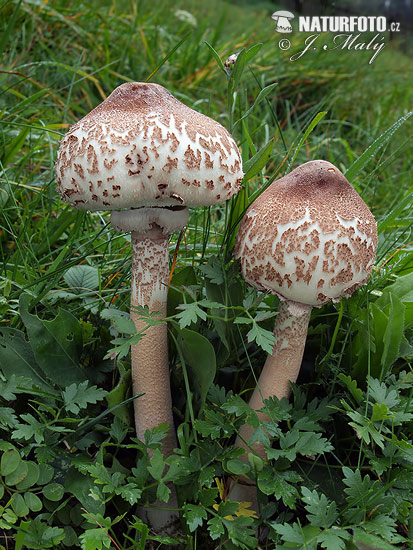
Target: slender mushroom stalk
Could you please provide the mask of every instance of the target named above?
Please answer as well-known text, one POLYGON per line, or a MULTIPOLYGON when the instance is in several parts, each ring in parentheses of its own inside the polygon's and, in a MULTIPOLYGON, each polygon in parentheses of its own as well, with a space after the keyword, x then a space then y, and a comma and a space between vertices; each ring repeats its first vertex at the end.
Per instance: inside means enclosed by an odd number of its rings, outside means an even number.
MULTIPOLYGON (((186 207, 207 206, 224 202, 238 191, 243 176, 239 150, 230 134, 217 122, 191 109, 179 101, 166 89, 156 84, 131 82, 121 85, 110 94, 107 99, 72 127, 63 139, 57 156, 56 171, 58 189, 63 199, 76 208, 90 210, 112 210, 112 224, 119 230, 132 233, 132 269, 131 316, 138 330, 142 329, 142 322, 133 310, 135 305, 148 306, 151 312, 158 311, 165 317, 169 266, 168 242, 170 233, 181 229, 187 222, 188 213, 186 207)), ((169 425, 169 433, 163 444, 164 455, 168 456, 176 445, 172 413, 167 342, 167 327, 165 323, 150 328, 132 351, 131 363, 134 394, 146 394, 134 400, 136 432, 141 440, 146 430, 166 421, 169 425)), ((147 516, 151 526, 159 531, 164 530, 166 515, 157 511, 147 516)), ((174 491, 169 502, 173 506, 176 501, 174 491)))
MULTIPOLYGON (((154 207, 112 212, 111 221, 116 231, 131 232, 132 259, 131 282, 131 318, 134 322, 138 333, 145 331, 144 336, 131 350, 133 395, 144 394, 134 401, 135 426, 138 439, 144 440, 145 431, 166 422, 173 428, 172 403, 169 379, 169 368, 166 324, 158 324, 148 328, 148 323, 140 317, 136 310, 136 306, 147 306, 150 313, 159 312, 160 319, 166 317, 167 295, 169 276, 169 241, 171 232, 178 231, 186 225, 188 218, 188 208, 170 209, 154 207)), ((167 436, 163 441, 163 452, 167 457, 177 445, 174 429, 170 429, 167 436)))
MULTIPOLYGON (((248 209, 240 225, 235 247, 235 257, 240 260, 242 274, 247 283, 261 291, 269 291, 280 297, 280 304, 274 330, 275 342, 272 353, 268 356, 250 401, 251 408, 262 409, 264 405, 263 400, 275 395, 279 399, 290 396, 290 383, 297 380, 302 360, 309 321, 312 307, 319 307, 331 301, 336 302, 342 297, 350 297, 357 288, 366 283, 372 268, 377 248, 377 228, 375 220, 368 207, 339 170, 329 162, 318 160, 302 165, 283 178, 270 185, 248 209)), ((253 489, 241 485, 235 487, 231 498, 254 501, 253 489)), ((247 449, 243 440, 248 441, 252 432, 251 426, 245 425, 241 428, 236 444, 247 449)), ((259 456, 266 459, 265 448, 256 443, 251 446, 259 456)), ((262 420, 270 420, 264 411, 259 414, 262 420)))

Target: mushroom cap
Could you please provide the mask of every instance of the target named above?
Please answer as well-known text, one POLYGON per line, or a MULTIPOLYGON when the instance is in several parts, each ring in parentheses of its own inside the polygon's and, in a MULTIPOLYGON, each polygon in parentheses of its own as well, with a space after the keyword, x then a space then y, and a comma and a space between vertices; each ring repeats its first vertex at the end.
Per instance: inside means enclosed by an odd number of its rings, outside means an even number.
POLYGON ((114 90, 107 99, 74 125, 62 139, 58 153, 55 167, 58 190, 63 200, 80 209, 97 210, 114 210, 147 206, 167 207, 180 205, 195 206, 216 204, 225 201, 238 191, 243 175, 239 150, 233 138, 223 126, 214 120, 191 109, 176 99, 168 90, 157 84, 132 82, 123 84, 114 90))
POLYGON ((277 11, 273 13, 271 17, 273 20, 277 20, 280 17, 284 17, 288 19, 290 18, 294 18, 294 14, 290 12, 285 10, 280 10, 282 11, 277 11))
POLYGON ((235 245, 235 257, 240 259, 242 274, 247 283, 259 290, 272 292, 283 299, 313 306, 320 306, 330 301, 337 301, 343 296, 348 297, 367 280, 374 262, 377 248, 377 227, 376 222, 368 207, 339 170, 327 161, 317 160, 303 164, 284 177, 272 183, 250 206, 241 222, 235 245))

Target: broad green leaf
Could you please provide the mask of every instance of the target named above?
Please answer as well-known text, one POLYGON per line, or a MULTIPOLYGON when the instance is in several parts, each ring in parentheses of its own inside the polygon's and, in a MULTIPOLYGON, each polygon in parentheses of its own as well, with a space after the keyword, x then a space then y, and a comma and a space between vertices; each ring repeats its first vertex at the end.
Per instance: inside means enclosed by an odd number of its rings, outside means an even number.
POLYGON ((28 473, 28 469, 27 462, 20 461, 16 469, 12 470, 14 471, 6 476, 5 477, 5 481, 6 485, 10 486, 14 486, 23 481, 25 477, 26 477, 28 473))
POLYGON ((31 347, 25 338, 24 333, 16 329, 8 327, 0 327, 0 367, 4 375, 9 379, 14 375, 20 377, 20 376, 31 380, 33 384, 45 389, 50 388, 44 374, 37 363, 31 347))
POLYGON ((31 492, 27 492, 26 494, 25 492, 24 499, 26 504, 30 510, 34 512, 38 512, 42 509, 43 505, 43 504, 40 498, 35 494, 31 492))
POLYGON ((361 529, 355 529, 353 535, 352 541, 356 544, 358 548, 365 548, 377 550, 395 550, 397 547, 376 536, 361 529))
POLYGON ((27 467, 28 469, 26 477, 22 481, 15 486, 20 491, 24 491, 37 484, 40 476, 40 469, 38 464, 32 461, 26 461, 27 467))
POLYGON ((48 499, 52 501, 60 501, 62 498, 65 490, 63 486, 64 485, 62 485, 58 483, 51 483, 49 484, 44 486, 42 490, 43 495, 48 499))
POLYGON ((105 508, 105 503, 102 501, 97 501, 90 495, 90 491, 95 487, 94 479, 90 476, 83 475, 73 467, 68 470, 64 483, 65 490, 74 496, 89 513, 94 514, 104 514, 105 508))
POLYGON ((29 514, 29 509, 23 497, 20 493, 14 493, 11 503, 13 509, 17 516, 21 517, 25 516, 29 514))
POLYGON ((76 294, 81 294, 88 291, 96 291, 99 287, 99 271, 97 267, 85 265, 77 265, 69 268, 66 272, 63 277, 70 290, 76 294))
POLYGON ((73 383, 78 383, 85 380, 86 376, 79 363, 80 356, 83 348, 82 330, 80 322, 68 311, 60 309, 55 319, 49 321, 41 320, 38 316, 28 313, 28 296, 22 295, 20 299, 20 310, 22 319, 26 327, 31 345, 37 362, 45 374, 58 385, 65 387, 73 383))
POLYGON ((44 485, 50 482, 52 479, 54 475, 54 468, 50 465, 45 463, 41 463, 40 465, 39 463, 39 477, 37 483, 40 485, 44 485))
POLYGON ((189 368, 188 373, 190 377, 192 387, 198 392, 201 400, 201 408, 205 402, 207 394, 213 382, 216 372, 216 360, 214 348, 211 344, 204 336, 197 332, 185 328, 180 331, 180 335, 182 340, 182 350, 185 361, 189 368))
POLYGON ((7 476, 13 473, 18 467, 21 461, 21 457, 19 452, 15 449, 9 449, 4 452, 1 458, 0 465, 0 474, 3 476, 7 476))

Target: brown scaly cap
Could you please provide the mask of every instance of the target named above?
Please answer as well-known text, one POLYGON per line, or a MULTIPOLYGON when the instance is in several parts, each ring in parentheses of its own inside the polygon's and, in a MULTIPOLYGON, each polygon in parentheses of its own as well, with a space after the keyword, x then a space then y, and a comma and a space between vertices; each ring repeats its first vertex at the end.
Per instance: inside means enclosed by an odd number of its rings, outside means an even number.
POLYGON ((72 127, 62 140, 56 161, 56 176, 59 192, 64 200, 81 209, 97 210, 101 209, 110 210, 148 206, 195 206, 216 204, 225 201, 238 191, 243 175, 239 150, 232 137, 221 124, 191 109, 176 99, 168 90, 157 84, 132 82, 124 84, 115 89, 108 98, 72 127))
POLYGON ((329 162, 318 160, 303 164, 286 176, 270 185, 248 209, 240 225, 235 248, 235 257, 240 259, 243 276, 248 283, 261 290, 268 290, 288 300, 315 306, 350 295, 360 286, 365 283, 371 271, 377 248, 377 228, 375 220, 368 207, 339 170, 329 162))

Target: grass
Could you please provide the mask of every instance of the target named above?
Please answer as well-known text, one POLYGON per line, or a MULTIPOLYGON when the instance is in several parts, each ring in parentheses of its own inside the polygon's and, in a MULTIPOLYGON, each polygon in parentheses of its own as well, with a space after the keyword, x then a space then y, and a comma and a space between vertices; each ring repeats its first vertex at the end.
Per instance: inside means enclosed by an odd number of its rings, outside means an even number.
MULTIPOLYGON (((251 171, 241 193, 226 206, 193 210, 179 253, 169 298, 171 373, 180 446, 186 472, 176 476, 186 520, 177 541, 182 548, 253 548, 255 537, 250 524, 237 523, 240 539, 221 518, 236 514, 225 501, 225 489, 213 480, 225 480, 241 466, 232 445, 234 433, 249 415, 233 397, 246 396, 266 355, 260 346, 246 338, 249 328, 234 322, 235 317, 277 307, 275 297, 264 296, 261 303, 242 281, 231 256, 238 221, 259 190, 307 160, 321 158, 338 165, 370 207, 379 224, 379 251, 370 283, 345 302, 313 311, 302 374, 293 397, 295 412, 272 404, 284 432, 292 433, 300 415, 313 421, 313 447, 293 460, 284 456, 274 465, 280 476, 290 469, 300 475, 309 491, 319 491, 319 509, 328 501, 340 519, 316 519, 308 495, 300 492, 300 483, 283 477, 285 495, 265 483, 270 497, 261 514, 267 527, 266 549, 284 543, 307 549, 334 535, 330 548, 354 548, 361 544, 406 548, 411 515, 406 474, 411 470, 411 426, 411 348, 412 320, 408 285, 413 268, 411 119, 407 117, 412 104, 411 59, 399 51, 397 40, 388 44, 371 65, 370 52, 337 50, 309 52, 295 62, 288 59, 302 49, 304 37, 294 32, 290 51, 281 51, 270 15, 272 3, 243 4, 176 2, 172 8, 161 1, 47 2, 5 1, 0 9, 0 208, 0 310, 2 314, 0 361, 4 400, 1 418, 1 451, 15 444, 23 462, 53 464, 56 484, 63 484, 66 496, 60 507, 48 498, 41 515, 24 510, 17 495, 39 494, 39 481, 23 491, 3 478, 1 527, 17 548, 62 548, 63 526, 66 548, 109 548, 107 532, 124 549, 157 542, 120 497, 135 464, 124 448, 150 461, 147 450, 133 440, 128 406, 129 390, 128 334, 120 334, 112 310, 128 311, 130 263, 127 238, 112 231, 107 213, 83 213, 64 205, 56 193, 53 168, 59 141, 68 128, 123 82, 149 80, 163 85, 188 106, 216 119, 231 130, 251 171), (74 316, 60 321, 75 334, 72 351, 93 384, 109 393, 86 400, 80 415, 72 414, 57 383, 35 392, 21 381, 11 398, 4 388, 13 386, 11 359, 17 376, 26 374, 20 363, 50 367, 54 360, 41 347, 22 312, 24 305, 39 320, 38 335, 56 318, 59 306, 74 316), (185 328, 212 344, 200 365, 214 377, 215 386, 208 388, 198 366, 183 359, 185 328), (244 48, 251 55, 237 81, 229 80, 217 62, 244 48), (179 306, 200 303, 204 314, 184 328, 179 306), (75 439, 69 428, 90 422, 89 440, 75 439), (115 335, 120 337, 126 355, 106 358, 115 335), (41 428, 37 439, 27 431, 28 411, 34 414, 41 428), (87 515, 64 519, 76 500, 87 510, 87 515), (30 340, 19 344, 20 360, 6 344, 22 334, 30 340), (118 486, 104 471, 88 469, 87 460, 122 478, 118 486), (262 89, 272 84, 274 89, 254 105, 262 89), (5 409, 15 410, 15 421, 6 422, 5 409), (107 501, 106 513, 95 504, 98 499, 107 501), (220 438, 207 430, 209 423, 216 425, 220 438), (50 431, 50 426, 61 427, 61 439, 50 431), (221 308, 201 304, 203 300, 222 303, 221 308), (75 488, 81 481, 85 488, 82 494, 75 488), (276 511, 277 528, 269 520, 276 511), (370 481, 377 495, 366 491, 370 481), (194 483, 203 488, 194 494, 194 483), (105 482, 107 493, 98 492, 105 482), (314 444, 323 435, 323 445, 314 444)), ((150 498, 158 480, 141 482, 150 498)), ((260 323, 262 329, 272 331, 272 319, 260 323)), ((135 471, 133 483, 138 484, 144 475, 135 471)), ((260 474, 262 485, 268 472, 266 464, 260 474)), ((171 259, 175 250, 177 235, 171 240, 171 259)), ((169 539, 159 539, 159 545, 173 545, 169 539)), ((147 447, 157 446, 156 433, 147 447)))

